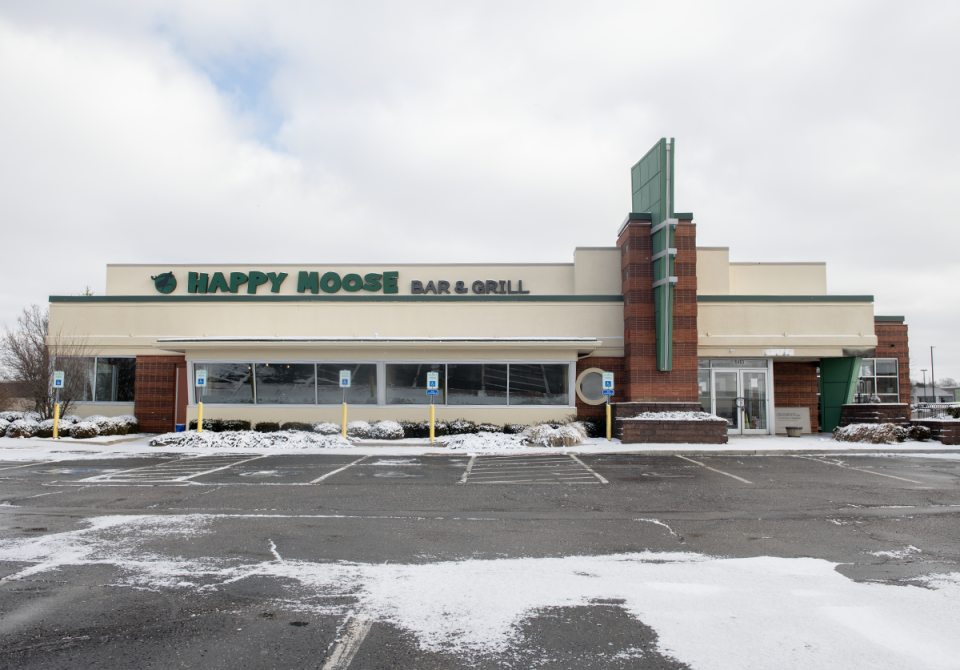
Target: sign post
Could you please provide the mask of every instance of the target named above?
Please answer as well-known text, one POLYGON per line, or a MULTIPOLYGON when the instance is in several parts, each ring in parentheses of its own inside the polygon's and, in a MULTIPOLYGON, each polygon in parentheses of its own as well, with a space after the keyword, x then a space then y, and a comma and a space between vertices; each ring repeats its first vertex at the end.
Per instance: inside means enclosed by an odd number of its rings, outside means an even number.
POLYGON ((349 370, 341 370, 339 374, 339 381, 342 392, 342 415, 341 434, 344 439, 347 435, 347 404, 345 400, 345 390, 351 386, 352 376, 352 372, 349 370))
POLYGON ((602 392, 606 401, 606 437, 607 441, 611 440, 612 427, 611 422, 610 397, 614 395, 614 374, 611 372, 602 372, 602 392))
POLYGON ((429 437, 431 442, 435 442, 435 413, 434 398, 438 395, 439 387, 439 372, 427 372, 427 394, 430 398, 430 420, 429 437))
POLYGON ((60 408, 59 397, 60 389, 64 387, 65 375, 64 371, 54 371, 54 381, 53 385, 56 390, 56 396, 54 417, 53 439, 59 439, 59 424, 60 408))
POLYGON ((203 413, 202 390, 206 387, 207 381, 207 371, 204 369, 196 369, 196 386, 198 390, 198 418, 197 427, 198 433, 203 433, 203 413))

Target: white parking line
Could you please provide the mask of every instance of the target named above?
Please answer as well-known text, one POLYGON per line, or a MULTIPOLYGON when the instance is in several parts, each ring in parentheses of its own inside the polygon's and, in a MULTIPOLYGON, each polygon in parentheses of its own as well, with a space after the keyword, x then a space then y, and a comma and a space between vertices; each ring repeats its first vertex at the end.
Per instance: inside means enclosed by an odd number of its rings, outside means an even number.
POLYGON ((371 629, 373 622, 361 614, 351 620, 342 638, 338 641, 326 663, 322 666, 322 670, 347 670, 365 638, 371 629))
MULTIPOLYGON (((22 465, 19 465, 10 467, 6 467, 0 468, 0 471, 15 469, 26 467, 43 463, 44 462, 33 462, 22 465)), ((50 463, 57 463, 54 461, 50 463)))
POLYGON ((572 454, 569 456, 583 467, 589 472, 599 479, 603 484, 609 484, 608 480, 607 480, 591 468, 584 463, 575 455, 572 454))
POLYGON ((547 484, 580 483, 594 484, 599 483, 608 484, 609 482, 583 463, 579 458, 569 455, 559 456, 516 456, 494 457, 482 456, 468 464, 468 469, 460 479, 460 483, 485 484, 517 484, 526 483, 547 484))
POLYGON ((343 471, 359 463, 370 456, 365 456, 358 459, 347 465, 332 471, 316 479, 309 482, 311 484, 315 484, 320 482, 324 480, 333 475, 343 471))
POLYGON ((707 466, 704 464, 694 460, 678 454, 675 454, 675 456, 682 459, 698 465, 714 472, 730 477, 747 484, 752 484, 752 482, 745 479, 729 473, 707 466))
POLYGON ((462 484, 466 483, 467 479, 470 474, 477 457, 476 455, 472 455, 470 459, 466 468, 458 483, 462 484))
POLYGON ((854 470, 868 474, 887 477, 911 483, 922 485, 923 482, 918 481, 896 476, 883 473, 875 472, 842 464, 842 463, 825 459, 814 458, 798 455, 797 458, 801 458, 825 464, 831 464, 842 468, 854 470))
POLYGON ((206 456, 182 459, 95 476, 80 480, 82 482, 105 483, 130 483, 134 482, 155 483, 194 483, 187 480, 204 475, 219 471, 241 464, 268 457, 265 454, 252 457, 235 456, 206 456))

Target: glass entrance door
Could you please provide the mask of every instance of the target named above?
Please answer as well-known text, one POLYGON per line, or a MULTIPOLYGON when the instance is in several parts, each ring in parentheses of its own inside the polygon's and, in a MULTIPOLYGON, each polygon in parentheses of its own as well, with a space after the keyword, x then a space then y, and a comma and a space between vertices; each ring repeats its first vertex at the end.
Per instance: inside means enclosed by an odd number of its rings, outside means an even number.
POLYGON ((768 433, 766 378, 766 371, 758 370, 745 370, 739 370, 742 402, 741 432, 748 434, 768 433))
POLYGON ((713 384, 715 403, 714 414, 727 420, 728 432, 740 433, 740 414, 737 401, 740 395, 739 390, 739 379, 738 371, 713 370, 713 384))
POLYGON ((735 369, 731 370, 713 369, 709 371, 712 394, 701 392, 701 404, 705 407, 712 401, 712 413, 727 420, 729 434, 769 434, 767 380, 767 370, 755 369, 735 369))

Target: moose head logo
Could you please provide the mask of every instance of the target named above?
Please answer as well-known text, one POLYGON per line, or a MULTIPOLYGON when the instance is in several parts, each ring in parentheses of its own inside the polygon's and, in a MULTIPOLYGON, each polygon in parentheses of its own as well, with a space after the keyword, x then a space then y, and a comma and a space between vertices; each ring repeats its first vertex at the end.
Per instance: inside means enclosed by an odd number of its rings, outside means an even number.
POLYGON ((154 280, 156 290, 162 294, 168 294, 175 290, 177 282, 172 272, 167 272, 156 276, 152 276, 151 279, 154 280))

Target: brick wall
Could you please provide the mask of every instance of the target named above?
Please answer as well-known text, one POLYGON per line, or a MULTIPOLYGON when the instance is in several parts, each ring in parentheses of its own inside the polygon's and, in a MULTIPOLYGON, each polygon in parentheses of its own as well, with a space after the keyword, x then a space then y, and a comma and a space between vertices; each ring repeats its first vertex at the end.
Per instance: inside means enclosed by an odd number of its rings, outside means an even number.
POLYGON ((909 360, 908 325, 904 322, 877 321, 874 325, 875 331, 878 341, 876 352, 876 358, 899 358, 898 365, 900 402, 910 402, 910 375, 909 360))
POLYGON ((185 374, 185 356, 136 356, 135 403, 134 413, 140 424, 141 432, 152 433, 172 432, 174 428, 174 409, 176 394, 176 369, 182 367, 181 374, 185 374))
POLYGON ((634 444, 643 443, 653 443, 724 444, 728 443, 727 423, 723 420, 711 421, 682 421, 634 420, 621 418, 614 422, 614 436, 624 443, 634 444))
POLYGON ((953 420, 915 420, 910 423, 914 425, 924 426, 930 429, 932 439, 938 440, 944 445, 960 445, 960 422, 953 420))
POLYGON ((863 403, 859 404, 846 404, 841 407, 840 427, 857 423, 892 423, 898 425, 906 426, 910 424, 910 411, 908 403, 872 404, 863 403))
MULTIPOLYGON (((615 394, 611 398, 611 402, 621 402, 626 400, 624 373, 624 365, 625 359, 621 357, 587 357, 577 361, 576 368, 577 378, 585 370, 591 368, 598 368, 606 372, 614 372, 614 388, 615 394)), ((604 404, 596 405, 590 405, 582 401, 579 397, 576 396, 577 415, 582 416, 604 418, 606 412, 604 404)))
POLYGON ((698 397, 697 372, 697 328, 696 227, 689 221, 681 221, 676 230, 674 247, 678 250, 673 273, 679 278, 674 290, 673 335, 673 371, 658 371, 656 363, 655 313, 653 291, 652 247, 649 222, 631 221, 624 229, 616 243, 621 250, 621 268, 625 334, 624 391, 625 399, 631 401, 696 401, 698 397))
POLYGON ((774 361, 773 366, 774 407, 804 407, 809 408, 811 425, 811 430, 814 434, 819 432, 819 401, 817 372, 818 362, 782 362, 774 361))

